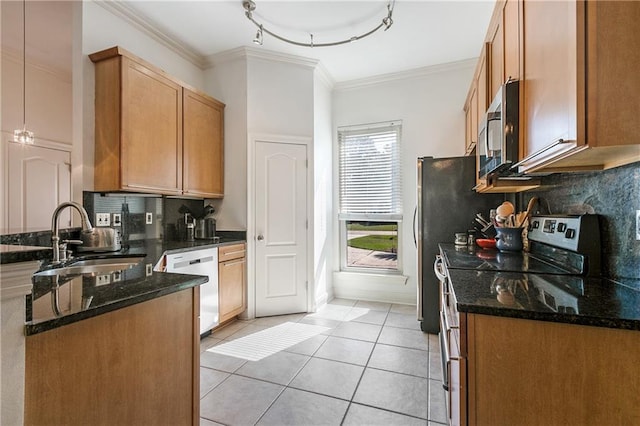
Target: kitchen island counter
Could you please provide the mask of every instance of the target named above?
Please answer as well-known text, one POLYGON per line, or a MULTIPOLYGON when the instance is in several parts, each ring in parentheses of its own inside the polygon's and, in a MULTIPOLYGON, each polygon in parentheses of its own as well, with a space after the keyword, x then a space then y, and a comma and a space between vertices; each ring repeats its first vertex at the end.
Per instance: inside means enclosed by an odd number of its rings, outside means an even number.
POLYGON ((164 241, 160 239, 153 239, 133 241, 125 245, 123 249, 117 252, 98 254, 88 254, 82 257, 114 257, 141 256, 141 262, 131 269, 105 275, 88 274, 78 275, 64 282, 56 281, 56 277, 33 277, 33 290, 31 295, 27 296, 26 313, 26 334, 31 335, 89 318, 206 283, 207 277, 155 271, 155 267, 164 254, 217 247, 244 241, 232 236, 215 241, 202 240, 190 241, 164 241))

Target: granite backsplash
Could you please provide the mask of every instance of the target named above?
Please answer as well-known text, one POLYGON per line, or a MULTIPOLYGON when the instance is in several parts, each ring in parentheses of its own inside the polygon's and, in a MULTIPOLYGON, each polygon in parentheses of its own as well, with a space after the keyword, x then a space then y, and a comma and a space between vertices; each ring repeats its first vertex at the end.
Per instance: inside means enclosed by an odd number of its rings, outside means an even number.
POLYGON ((202 200, 169 198, 159 196, 135 194, 106 194, 84 191, 83 196, 83 204, 93 224, 97 213, 110 213, 112 218, 114 213, 120 213, 122 223, 120 229, 124 242, 146 239, 182 240, 186 237, 186 233, 180 233, 177 226, 179 222, 184 223, 184 213, 188 212, 197 218, 204 215, 204 205, 202 200), (149 212, 152 217, 152 224, 146 224, 146 216, 149 212))
POLYGON ((640 241, 635 240, 636 220, 636 210, 640 210, 640 162, 603 171, 583 173, 559 173, 543 177, 541 187, 519 194, 519 204, 524 206, 533 195, 539 197, 538 212, 542 214, 580 214, 587 213, 600 215, 603 275, 612 278, 640 279, 640 241))
MULTIPOLYGON (((166 241, 181 241, 186 239, 186 232, 178 230, 178 222, 184 223, 184 212, 188 212, 197 218, 205 216, 203 200, 171 198, 154 195, 112 193, 108 194, 84 191, 83 196, 83 206, 87 212, 93 226, 97 225, 96 213, 109 213, 111 227, 120 230, 123 244, 130 242, 142 240, 159 239, 166 241), (113 217, 115 213, 120 214, 121 225, 113 225, 113 217), (152 224, 146 224, 146 217, 149 212, 152 217, 152 224)), ((0 235, 0 244, 11 244, 40 246, 47 247, 51 246, 51 229, 34 232, 0 235)), ((60 239, 79 239, 80 228, 60 229, 60 239)), ((228 236, 236 236, 240 239, 245 239, 246 232, 217 230, 218 234, 228 236)))

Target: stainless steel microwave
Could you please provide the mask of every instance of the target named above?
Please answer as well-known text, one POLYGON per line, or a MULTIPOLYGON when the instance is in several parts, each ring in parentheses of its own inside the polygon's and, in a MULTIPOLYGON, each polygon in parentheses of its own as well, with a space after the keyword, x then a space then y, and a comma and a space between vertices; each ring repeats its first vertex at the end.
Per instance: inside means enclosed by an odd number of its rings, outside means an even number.
POLYGON ((519 131, 519 80, 509 80, 498 89, 498 91, 479 126, 478 142, 476 150, 478 157, 478 177, 482 179, 494 174, 502 175, 509 174, 509 168, 518 161, 519 131))

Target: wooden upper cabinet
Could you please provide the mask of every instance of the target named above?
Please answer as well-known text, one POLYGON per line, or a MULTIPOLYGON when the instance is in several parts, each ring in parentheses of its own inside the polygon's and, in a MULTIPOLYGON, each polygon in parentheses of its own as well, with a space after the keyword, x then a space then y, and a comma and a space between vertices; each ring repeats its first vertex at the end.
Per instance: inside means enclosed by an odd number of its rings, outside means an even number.
MULTIPOLYGON (((489 56, 491 47, 489 42, 485 43, 480 56, 476 70, 476 79, 475 79, 477 103, 477 110, 475 127, 477 144, 476 147, 476 171, 479 169, 479 157, 485 153, 485 145, 483 140, 479 140, 478 134, 482 127, 482 123, 484 122, 487 109, 489 105, 489 64, 490 60, 489 56)), ((481 179, 476 172, 476 189, 478 191, 484 188, 487 184, 486 179, 482 178, 481 179)))
POLYGON ((640 160, 640 104, 637 97, 640 92, 640 48, 640 32, 636 29, 640 14, 640 2, 594 2, 574 1, 551 2, 523 1, 523 26, 524 84, 523 98, 524 112, 524 150, 520 168, 521 172, 605 169, 640 160))
POLYGON ((521 39, 520 22, 520 10, 521 0, 509 0, 504 4, 503 15, 503 50, 504 54, 503 63, 503 83, 508 79, 521 79, 520 70, 520 43, 521 39))
POLYGON ((584 97, 584 91, 578 93, 577 76, 577 29, 578 11, 575 3, 570 1, 552 2, 543 2, 529 1, 524 3, 524 82, 523 86, 524 116, 525 145, 525 150, 521 157, 526 157, 547 148, 545 157, 553 156, 574 148, 578 142, 577 114, 578 96, 584 97), (555 147, 549 147, 555 143, 555 147))
POLYGON ((484 116, 489 105, 489 99, 488 95, 489 85, 489 81, 488 56, 490 48, 490 43, 485 43, 482 51, 479 60, 476 72, 476 83, 478 103, 478 115, 479 119, 478 123, 480 123, 480 118, 484 116))
POLYGON ((224 195, 224 133, 223 124, 224 104, 184 88, 183 108, 184 130, 183 134, 184 152, 184 166, 183 170, 184 182, 184 194, 216 198, 224 195))
POLYGON ((477 93, 475 84, 475 80, 474 80, 467 96, 467 99, 464 106, 465 118, 465 155, 475 155, 475 149, 477 144, 478 128, 478 116, 477 93))
POLYGON ((489 83, 488 99, 489 105, 494 98, 499 88, 505 82, 504 73, 504 29, 502 12, 500 15, 489 41, 490 47, 489 83))
POLYGON ((519 0, 509 0, 497 3, 491 23, 488 36, 490 47, 489 88, 489 103, 493 100, 500 86, 504 84, 508 79, 520 80, 520 31, 519 0))
POLYGON ((90 59, 95 63, 95 152, 94 191, 125 191, 218 198, 223 196, 223 115, 224 105, 214 99, 187 87, 179 81, 118 46, 90 55, 90 59))

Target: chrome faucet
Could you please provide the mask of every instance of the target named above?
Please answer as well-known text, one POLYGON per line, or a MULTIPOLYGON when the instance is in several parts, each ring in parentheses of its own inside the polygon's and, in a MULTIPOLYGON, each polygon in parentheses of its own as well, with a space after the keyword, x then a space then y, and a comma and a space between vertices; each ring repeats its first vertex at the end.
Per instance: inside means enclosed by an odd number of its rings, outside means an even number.
POLYGON ((83 241, 69 240, 64 240, 60 243, 58 220, 59 215, 62 210, 67 207, 73 207, 78 211, 82 219, 82 232, 92 232, 93 228, 91 224, 87 213, 83 206, 75 202, 62 202, 54 211, 52 217, 52 242, 53 258, 52 263, 55 264, 60 263, 67 260, 66 249, 67 243, 72 243, 81 244, 83 241))

